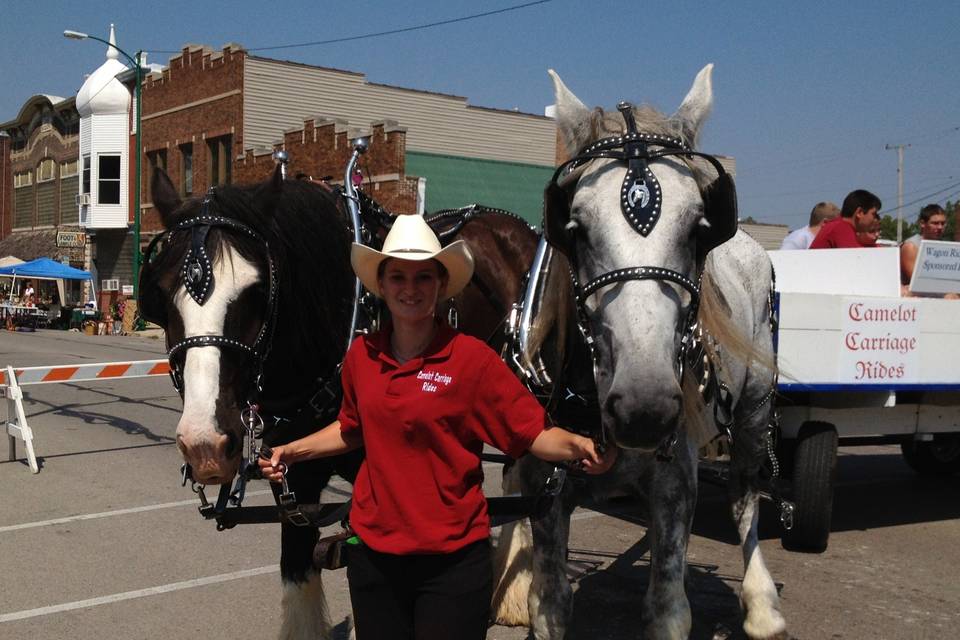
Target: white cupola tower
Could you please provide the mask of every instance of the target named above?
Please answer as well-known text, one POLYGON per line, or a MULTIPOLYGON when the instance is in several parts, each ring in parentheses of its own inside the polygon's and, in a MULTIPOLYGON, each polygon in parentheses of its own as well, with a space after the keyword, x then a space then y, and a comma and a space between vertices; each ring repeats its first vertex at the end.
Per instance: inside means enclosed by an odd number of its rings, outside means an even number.
POLYGON ((107 47, 105 62, 86 79, 76 97, 76 107, 80 116, 80 162, 81 176, 80 193, 78 197, 79 224, 91 230, 128 227, 129 214, 129 163, 131 94, 128 88, 116 77, 128 68, 119 60, 113 23, 111 24, 109 39, 112 46, 107 47))

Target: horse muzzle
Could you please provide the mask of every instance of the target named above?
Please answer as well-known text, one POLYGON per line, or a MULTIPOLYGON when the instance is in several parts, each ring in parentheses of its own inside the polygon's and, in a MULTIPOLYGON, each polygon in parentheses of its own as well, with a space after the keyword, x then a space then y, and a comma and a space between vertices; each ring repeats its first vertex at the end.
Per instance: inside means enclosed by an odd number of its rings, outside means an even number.
POLYGON ((677 431, 682 412, 682 398, 678 387, 675 393, 650 394, 647 398, 640 399, 612 392, 607 397, 604 407, 603 418, 608 431, 620 448, 654 451, 677 431))
POLYGON ((193 479, 198 483, 208 485, 227 483, 231 481, 238 471, 240 464, 240 452, 234 441, 229 435, 217 433, 209 437, 196 436, 178 429, 177 438, 177 445, 185 462, 191 467, 193 479))

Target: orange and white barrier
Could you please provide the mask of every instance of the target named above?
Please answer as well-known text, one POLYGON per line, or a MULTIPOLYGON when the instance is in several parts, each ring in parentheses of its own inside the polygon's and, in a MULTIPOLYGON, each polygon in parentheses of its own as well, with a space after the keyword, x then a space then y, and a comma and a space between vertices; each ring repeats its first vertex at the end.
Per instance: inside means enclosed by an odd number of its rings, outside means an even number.
POLYGON ((170 368, 167 360, 148 360, 121 362, 15 368, 7 366, 5 371, 0 371, 0 397, 5 397, 7 401, 7 416, 5 424, 9 447, 9 461, 16 460, 16 438, 23 441, 31 471, 36 474, 40 471, 33 444, 33 432, 27 423, 22 404, 22 385, 95 381, 122 378, 134 378, 169 374, 170 368))

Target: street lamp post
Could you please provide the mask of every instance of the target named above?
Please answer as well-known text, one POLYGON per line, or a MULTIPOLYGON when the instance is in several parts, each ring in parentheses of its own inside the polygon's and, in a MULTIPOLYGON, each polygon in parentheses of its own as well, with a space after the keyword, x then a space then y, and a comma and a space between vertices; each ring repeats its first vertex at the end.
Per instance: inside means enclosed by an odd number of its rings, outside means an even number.
POLYGON ((112 43, 99 37, 80 32, 69 30, 63 32, 64 37, 77 40, 90 39, 103 43, 111 47, 126 58, 133 65, 135 72, 135 87, 134 91, 136 132, 135 137, 135 169, 136 179, 134 197, 134 215, 133 238, 134 249, 132 281, 134 300, 138 297, 138 282, 142 256, 140 248, 141 200, 141 128, 141 95, 142 67, 140 63, 142 51, 136 52, 136 59, 112 43))

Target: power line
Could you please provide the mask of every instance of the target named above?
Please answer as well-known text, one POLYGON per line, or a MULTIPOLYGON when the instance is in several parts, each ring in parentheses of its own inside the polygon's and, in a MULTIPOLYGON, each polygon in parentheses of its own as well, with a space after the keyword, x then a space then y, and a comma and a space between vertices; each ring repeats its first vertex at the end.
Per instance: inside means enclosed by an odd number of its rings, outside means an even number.
MULTIPOLYGON (((906 208, 924 201, 928 201, 932 197, 960 186, 960 181, 949 184, 945 187, 932 192, 927 193, 909 202, 904 203, 903 208, 906 208)), ((808 214, 801 212, 793 212, 789 213, 765 214, 761 216, 754 216, 756 219, 773 220, 795 217, 805 218, 808 214)), ((960 192, 954 192, 940 199, 947 200, 960 192)), ((887 215, 891 215, 899 209, 895 207, 893 210, 883 212, 887 215)))
MULTIPOLYGON (((874 149, 875 145, 871 144, 867 147, 857 150, 839 151, 800 158, 789 158, 776 162, 764 163, 763 168, 768 170, 781 167, 802 168, 830 163, 854 157, 858 157, 874 149)), ((956 126, 921 135, 914 139, 923 145, 931 140, 938 140, 951 133, 960 132, 960 126, 956 126)))
MULTIPOLYGON (((282 50, 286 49, 324 45, 359 40, 415 31, 462 22, 518 10, 537 5, 549 3, 554 0, 536 0, 534 1, 495 10, 439 21, 413 26, 324 40, 301 43, 249 48, 245 49, 249 52, 282 50)), ((180 51, 157 50, 149 49, 152 53, 179 53, 180 51)))
MULTIPOLYGON (((937 195, 956 187, 960 186, 960 182, 957 182, 944 188, 903 204, 902 209, 914 205, 929 199, 932 196, 937 195)), ((891 214, 901 208, 899 206, 890 212, 891 214)), ((951 196, 947 196, 947 198, 951 197, 953 194, 951 196)))

